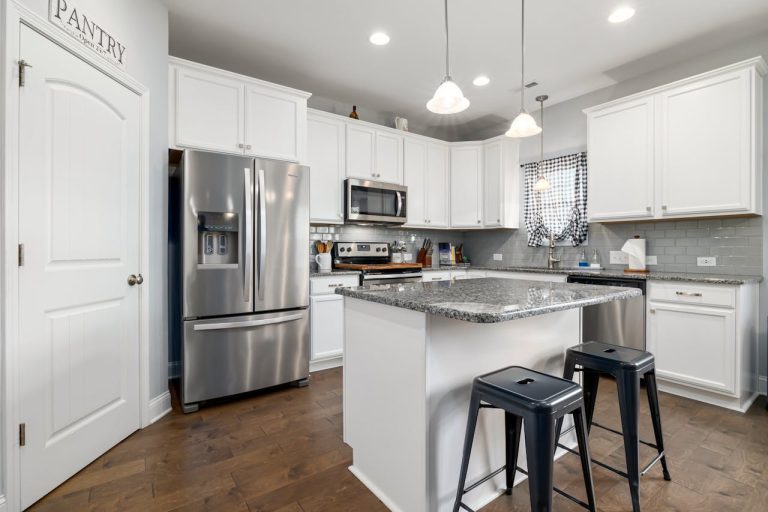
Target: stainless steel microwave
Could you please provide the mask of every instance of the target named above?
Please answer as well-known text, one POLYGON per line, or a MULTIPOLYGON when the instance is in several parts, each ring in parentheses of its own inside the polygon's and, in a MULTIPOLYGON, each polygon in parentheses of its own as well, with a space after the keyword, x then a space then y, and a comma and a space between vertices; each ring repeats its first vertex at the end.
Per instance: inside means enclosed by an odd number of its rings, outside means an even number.
POLYGON ((404 224, 407 219, 407 187, 399 185, 381 182, 348 178, 345 182, 345 221, 350 223, 383 224, 404 224))

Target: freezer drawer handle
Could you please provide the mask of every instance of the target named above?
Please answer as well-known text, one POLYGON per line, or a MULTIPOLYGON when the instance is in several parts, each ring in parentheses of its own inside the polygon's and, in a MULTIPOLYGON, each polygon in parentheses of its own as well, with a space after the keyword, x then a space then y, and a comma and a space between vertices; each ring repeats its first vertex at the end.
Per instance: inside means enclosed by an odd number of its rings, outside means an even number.
POLYGON ((698 292, 688 292, 676 291, 676 295, 680 296, 697 297, 702 297, 703 295, 702 293, 698 292))
POLYGON ((227 322, 207 324, 199 324, 194 326, 194 331, 220 330, 229 329, 255 327, 289 322, 304 318, 304 314, 300 313, 287 316, 260 320, 255 320, 240 322, 227 322))

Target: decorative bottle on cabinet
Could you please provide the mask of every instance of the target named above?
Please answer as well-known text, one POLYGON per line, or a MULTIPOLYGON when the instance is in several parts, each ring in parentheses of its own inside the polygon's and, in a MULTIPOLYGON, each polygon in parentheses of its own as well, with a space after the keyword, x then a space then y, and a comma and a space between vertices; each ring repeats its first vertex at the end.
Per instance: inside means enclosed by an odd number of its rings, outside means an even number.
POLYGON ((356 109, 356 105, 353 105, 353 109, 351 113, 350 112, 349 117, 355 119, 359 119, 358 113, 357 113, 356 109))

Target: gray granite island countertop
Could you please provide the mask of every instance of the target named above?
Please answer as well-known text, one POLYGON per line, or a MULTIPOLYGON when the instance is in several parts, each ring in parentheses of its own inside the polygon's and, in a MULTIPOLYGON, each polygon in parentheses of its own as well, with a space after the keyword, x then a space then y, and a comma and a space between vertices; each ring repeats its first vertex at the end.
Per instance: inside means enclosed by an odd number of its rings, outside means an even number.
POLYGON ((640 289, 520 280, 513 280, 498 278, 482 278, 470 280, 376 285, 337 289, 336 293, 344 296, 445 317, 477 323, 496 323, 629 298, 641 295, 640 289))
POLYGON ((342 275, 359 275, 361 271, 355 270, 338 270, 334 269, 329 271, 325 271, 315 270, 310 269, 310 278, 317 277, 339 276, 342 275))

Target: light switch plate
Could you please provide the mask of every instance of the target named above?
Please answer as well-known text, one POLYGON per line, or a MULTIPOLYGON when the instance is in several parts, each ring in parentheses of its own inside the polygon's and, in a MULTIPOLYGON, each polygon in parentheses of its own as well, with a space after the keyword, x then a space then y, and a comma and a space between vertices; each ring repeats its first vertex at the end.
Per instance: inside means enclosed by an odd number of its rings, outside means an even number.
POLYGON ((411 262, 413 259, 413 254, 411 253, 405 253, 403 254, 404 262, 411 262))
POLYGON ((610 264, 628 264, 628 255, 621 251, 610 251, 610 264))
POLYGON ((697 266, 716 266, 716 257, 698 257, 697 260, 697 266))
POLYGON ((503 259, 503 255, 498 253, 494 253, 493 256, 493 260, 496 261, 502 261, 503 259))
POLYGON ((650 256, 647 255, 646 258, 646 265, 658 265, 657 256, 654 255, 650 256))

